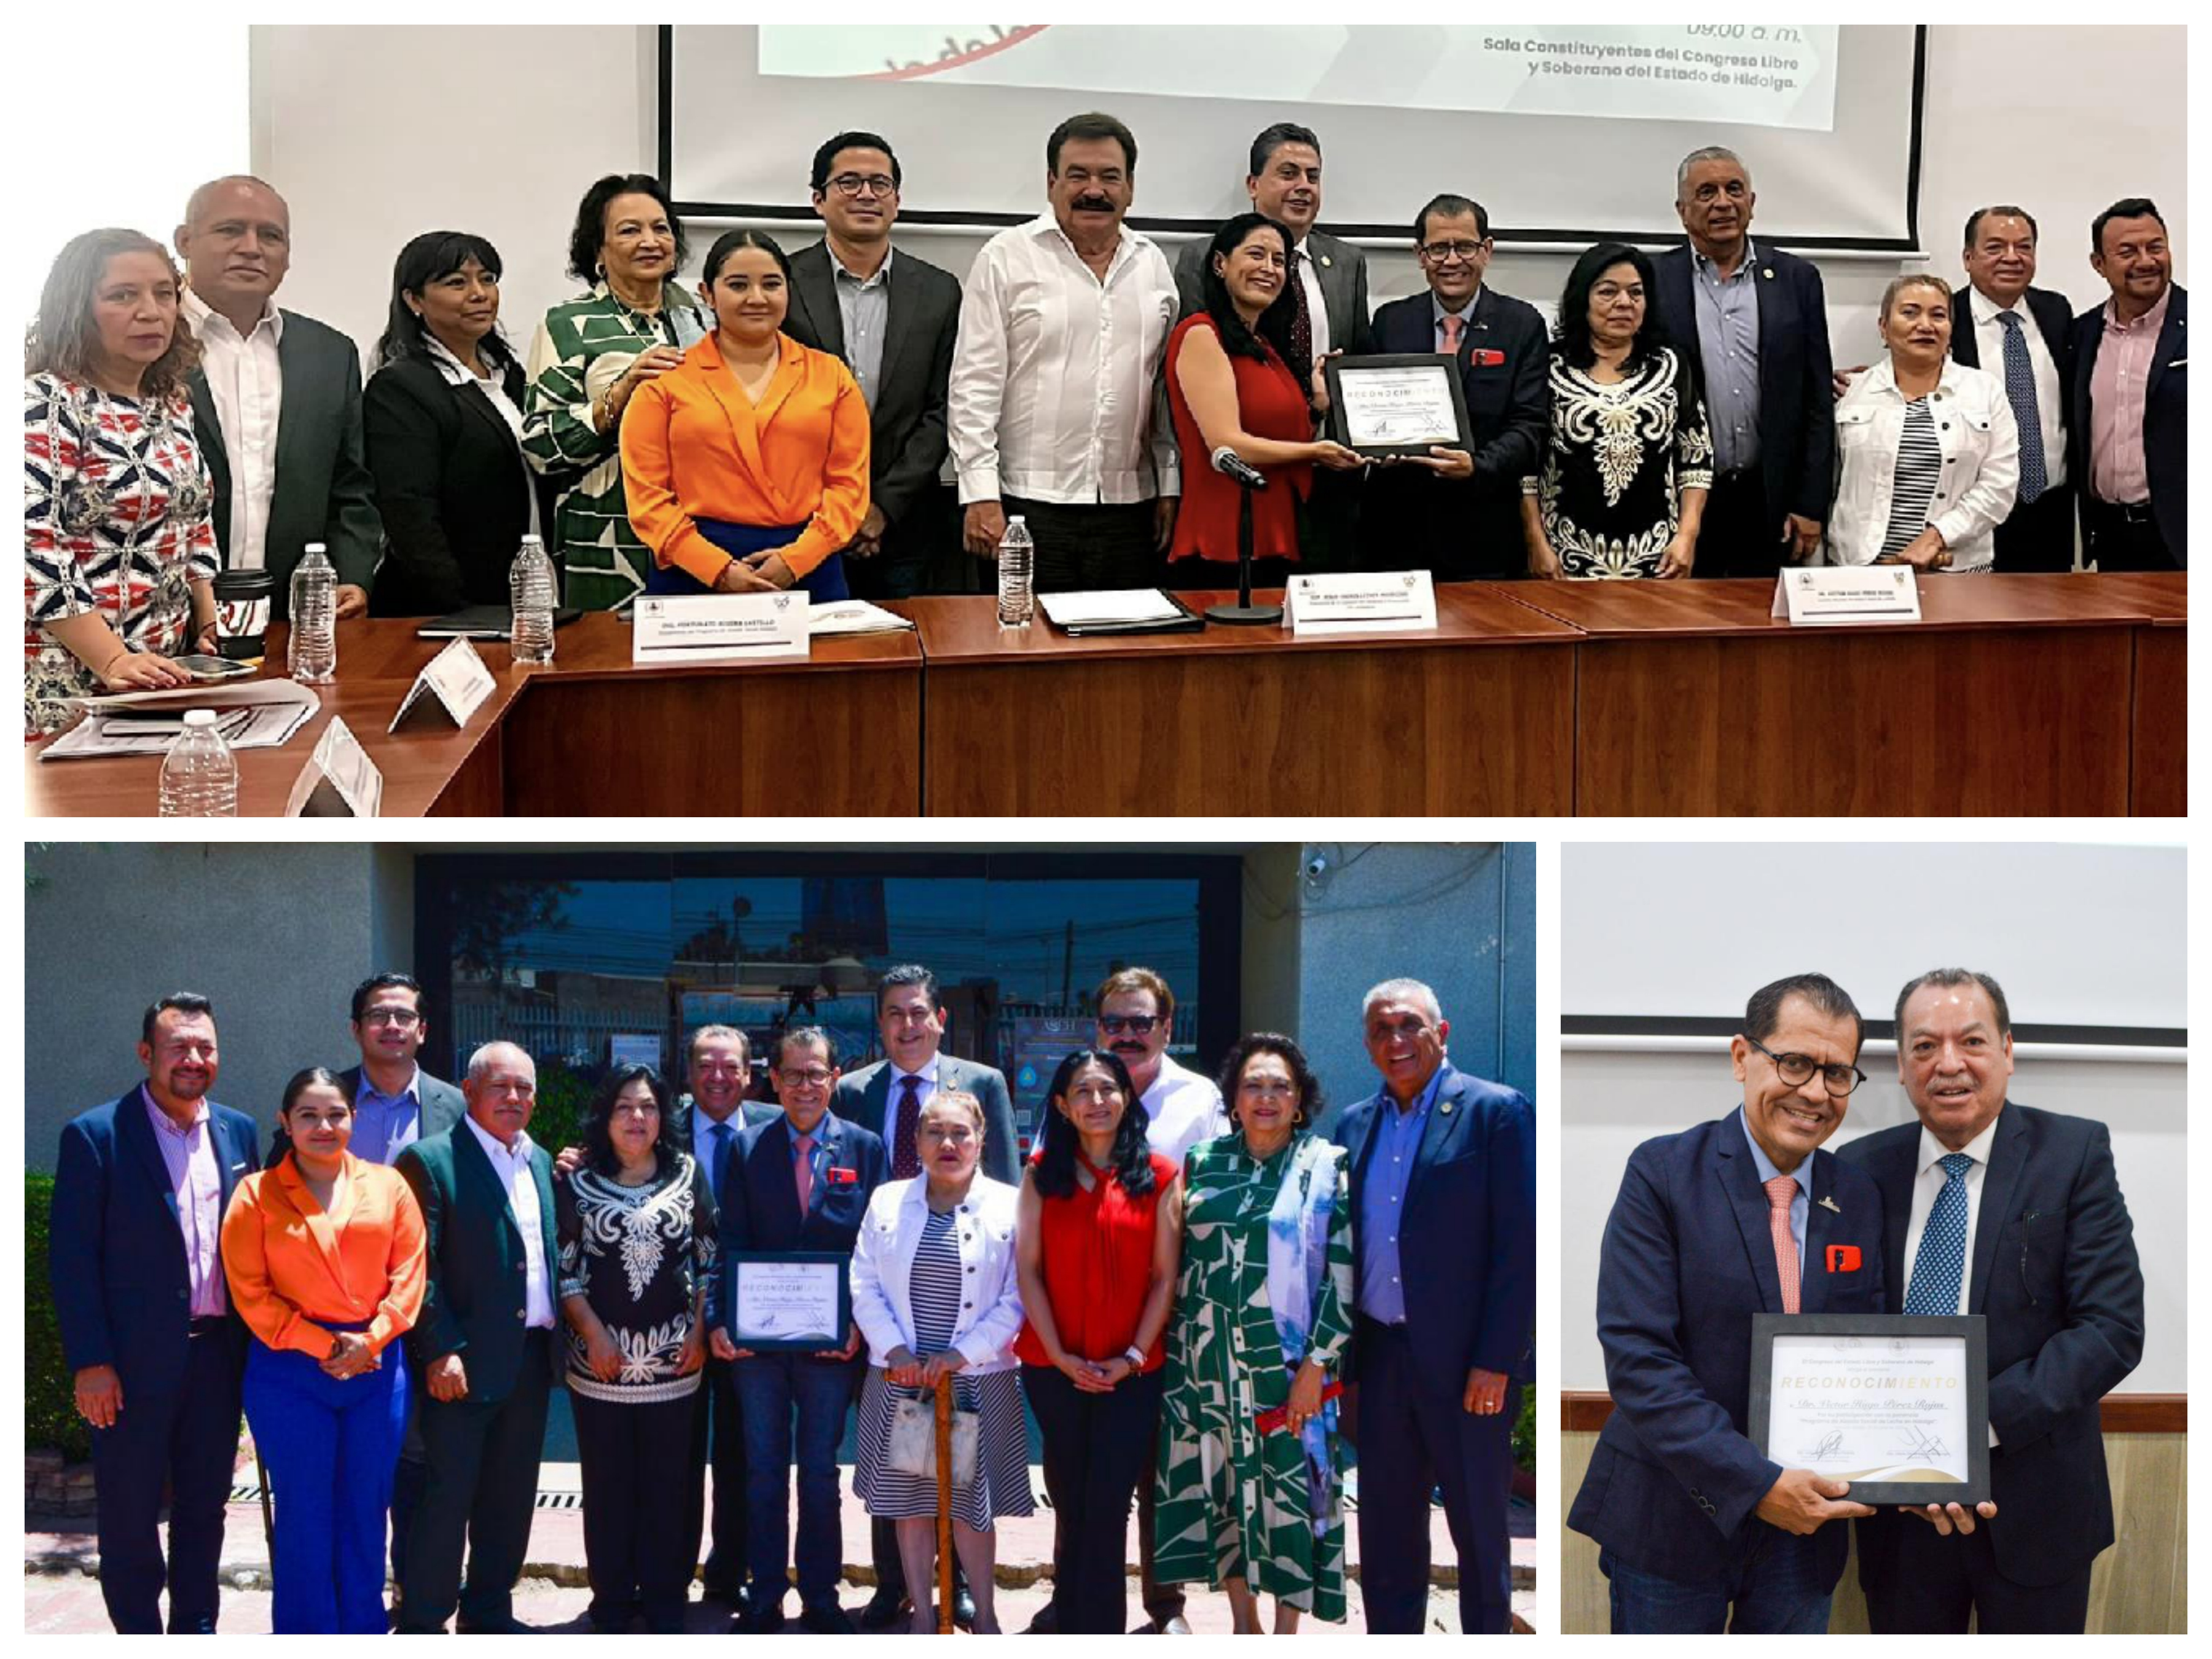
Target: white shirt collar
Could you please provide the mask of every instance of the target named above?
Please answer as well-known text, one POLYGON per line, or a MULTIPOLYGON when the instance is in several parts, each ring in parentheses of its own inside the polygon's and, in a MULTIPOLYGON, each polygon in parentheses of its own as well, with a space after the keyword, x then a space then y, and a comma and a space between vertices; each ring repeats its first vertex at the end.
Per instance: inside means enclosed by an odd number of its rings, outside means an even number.
POLYGON ((499 382, 498 374, 478 377, 441 340, 426 330, 423 336, 427 356, 449 385, 462 386, 480 384, 496 386, 499 382))
MULTIPOLYGON (((211 325, 217 324, 235 340, 248 337, 240 336, 227 318, 216 312, 194 291, 188 288, 183 293, 180 303, 198 333, 204 337, 211 325)), ((264 309, 253 331, 257 334, 265 326, 268 330, 272 342, 281 343, 284 314, 275 304, 272 296, 264 301, 264 309)))
POLYGON ((925 1066, 915 1072, 909 1073, 898 1066, 896 1061, 890 1062, 894 1086, 902 1079, 909 1076, 917 1077, 928 1084, 933 1091, 939 1085, 939 1066, 943 1057, 941 1051, 933 1054, 925 1066))
POLYGON ((526 1161, 534 1146, 526 1131, 519 1133, 514 1150, 510 1150, 487 1131, 471 1115, 466 1115, 464 1120, 488 1153, 516 1164, 526 1161))
MULTIPOLYGON (((1984 1169, 1987 1165, 1995 1135, 2002 1120, 2002 1109, 1996 1117, 1960 1150, 1984 1169)), ((1925 1174, 1951 1152, 1923 1124, 1920 1139, 1917 1173, 1925 1174)))
POLYGON ((887 245, 883 260, 872 276, 863 278, 845 265, 826 237, 823 245, 832 269, 833 278, 848 281, 864 288, 872 286, 880 282, 886 282, 895 257, 895 248, 887 245))

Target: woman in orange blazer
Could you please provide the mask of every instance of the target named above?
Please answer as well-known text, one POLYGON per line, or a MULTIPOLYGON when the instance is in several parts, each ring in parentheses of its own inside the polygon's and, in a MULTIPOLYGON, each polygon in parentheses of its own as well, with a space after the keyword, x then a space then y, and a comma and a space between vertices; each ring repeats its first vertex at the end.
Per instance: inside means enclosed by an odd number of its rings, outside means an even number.
POLYGON ((799 586, 817 603, 848 597, 842 554, 866 516, 870 493, 870 416, 858 383, 839 357, 800 345, 779 331, 787 311, 790 262, 773 238, 744 229, 723 234, 708 253, 700 292, 715 313, 716 329, 687 350, 679 367, 641 385, 623 413, 620 444, 629 520, 655 557, 647 592, 761 592, 799 586))
POLYGON ((400 1336, 416 1323, 426 1290, 426 1245, 421 1211, 404 1180, 392 1170, 349 1156, 352 1100, 331 1073, 317 1066, 297 1073, 286 1086, 280 1115, 291 1150, 276 1164, 240 1182, 222 1226, 222 1252, 233 1305, 253 1334, 244 1379, 244 1408, 276 1498, 274 1628, 277 1633, 374 1633, 386 1630, 383 1598, 386 1522, 409 1402, 400 1336))

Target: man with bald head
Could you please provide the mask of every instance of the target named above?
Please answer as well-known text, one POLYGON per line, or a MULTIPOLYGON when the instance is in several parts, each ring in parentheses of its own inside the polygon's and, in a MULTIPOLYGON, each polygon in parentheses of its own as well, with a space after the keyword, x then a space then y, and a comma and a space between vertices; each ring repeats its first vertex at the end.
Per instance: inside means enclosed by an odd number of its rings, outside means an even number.
POLYGON ((2143 1283, 2106 1124, 2010 1103, 2014 1050, 2008 1002, 1989 974, 1950 967, 1920 975, 1900 990, 1895 1012, 1899 1079, 1919 1120, 1850 1142, 1838 1156, 1871 1175, 1883 1196, 1885 1312, 1918 1315, 1979 1315, 1986 1319, 1990 1490, 1996 1513, 1979 1522, 1906 1510, 1858 1522, 1860 1571, 1874 1631, 1882 1633, 1966 1632, 1971 1617, 1983 1633, 2081 1633, 2085 1629, 2093 1560, 2116 1540, 2100 1403, 2139 1363, 2143 1335, 2143 1283))
POLYGON ((560 1358, 555 1343, 557 1252, 550 1158, 526 1133, 535 1102, 535 1065, 514 1043, 491 1042, 474 1052, 462 1085, 468 1115, 458 1127, 408 1145, 395 1162, 422 1209, 428 1257, 428 1290, 420 1319, 409 1335, 410 1358, 425 1380, 421 1422, 427 1475, 406 1544, 407 1577, 395 1627, 403 1632, 442 1632, 458 1607, 462 1632, 515 1631, 511 1594, 525 1561, 551 1383, 560 1358))
POLYGON ((266 568, 275 580, 274 616, 287 616, 290 579, 307 543, 322 543, 338 575, 338 616, 364 615, 383 539, 372 480, 364 459, 361 366, 352 341, 323 323, 275 306, 274 295, 288 272, 291 249, 289 210, 281 195, 261 179, 239 174, 211 181, 194 191, 173 238, 188 274, 182 309, 204 351, 189 383, 196 428, 215 486, 214 521, 226 568, 266 568))

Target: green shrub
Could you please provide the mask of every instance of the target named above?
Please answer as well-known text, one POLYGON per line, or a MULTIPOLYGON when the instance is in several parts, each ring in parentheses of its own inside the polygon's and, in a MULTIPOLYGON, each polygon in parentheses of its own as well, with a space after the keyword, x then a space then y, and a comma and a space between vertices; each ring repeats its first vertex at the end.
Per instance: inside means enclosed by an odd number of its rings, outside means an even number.
POLYGON ((1511 1433, 1511 1444, 1516 1466, 1525 1473, 1534 1474, 1535 1456, 1535 1400, 1538 1390, 1532 1385, 1524 1389, 1520 1411, 1511 1433))
POLYGON ((556 1155, 567 1146, 580 1145, 594 1088, 559 1060, 543 1061, 538 1071, 535 1104, 528 1129, 532 1141, 556 1155))
POLYGON ((26 1385, 25 1444, 27 1449, 59 1449, 73 1462, 90 1455, 89 1429, 75 1409, 72 1378, 64 1359, 49 1274, 48 1233, 54 1177, 47 1172, 27 1171, 24 1230, 26 1385))

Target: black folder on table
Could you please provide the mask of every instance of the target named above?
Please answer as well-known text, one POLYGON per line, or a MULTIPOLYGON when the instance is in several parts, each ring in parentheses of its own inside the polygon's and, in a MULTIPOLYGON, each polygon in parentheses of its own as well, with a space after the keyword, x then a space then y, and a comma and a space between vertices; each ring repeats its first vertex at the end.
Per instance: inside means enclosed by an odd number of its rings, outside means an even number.
MULTIPOLYGON (((509 607, 491 605, 468 606, 440 617, 426 620, 417 628, 418 637, 428 639, 469 638, 474 640, 506 641, 511 636, 512 612, 509 607)), ((583 613, 578 608, 557 608, 553 617, 556 628, 574 621, 583 613)))

